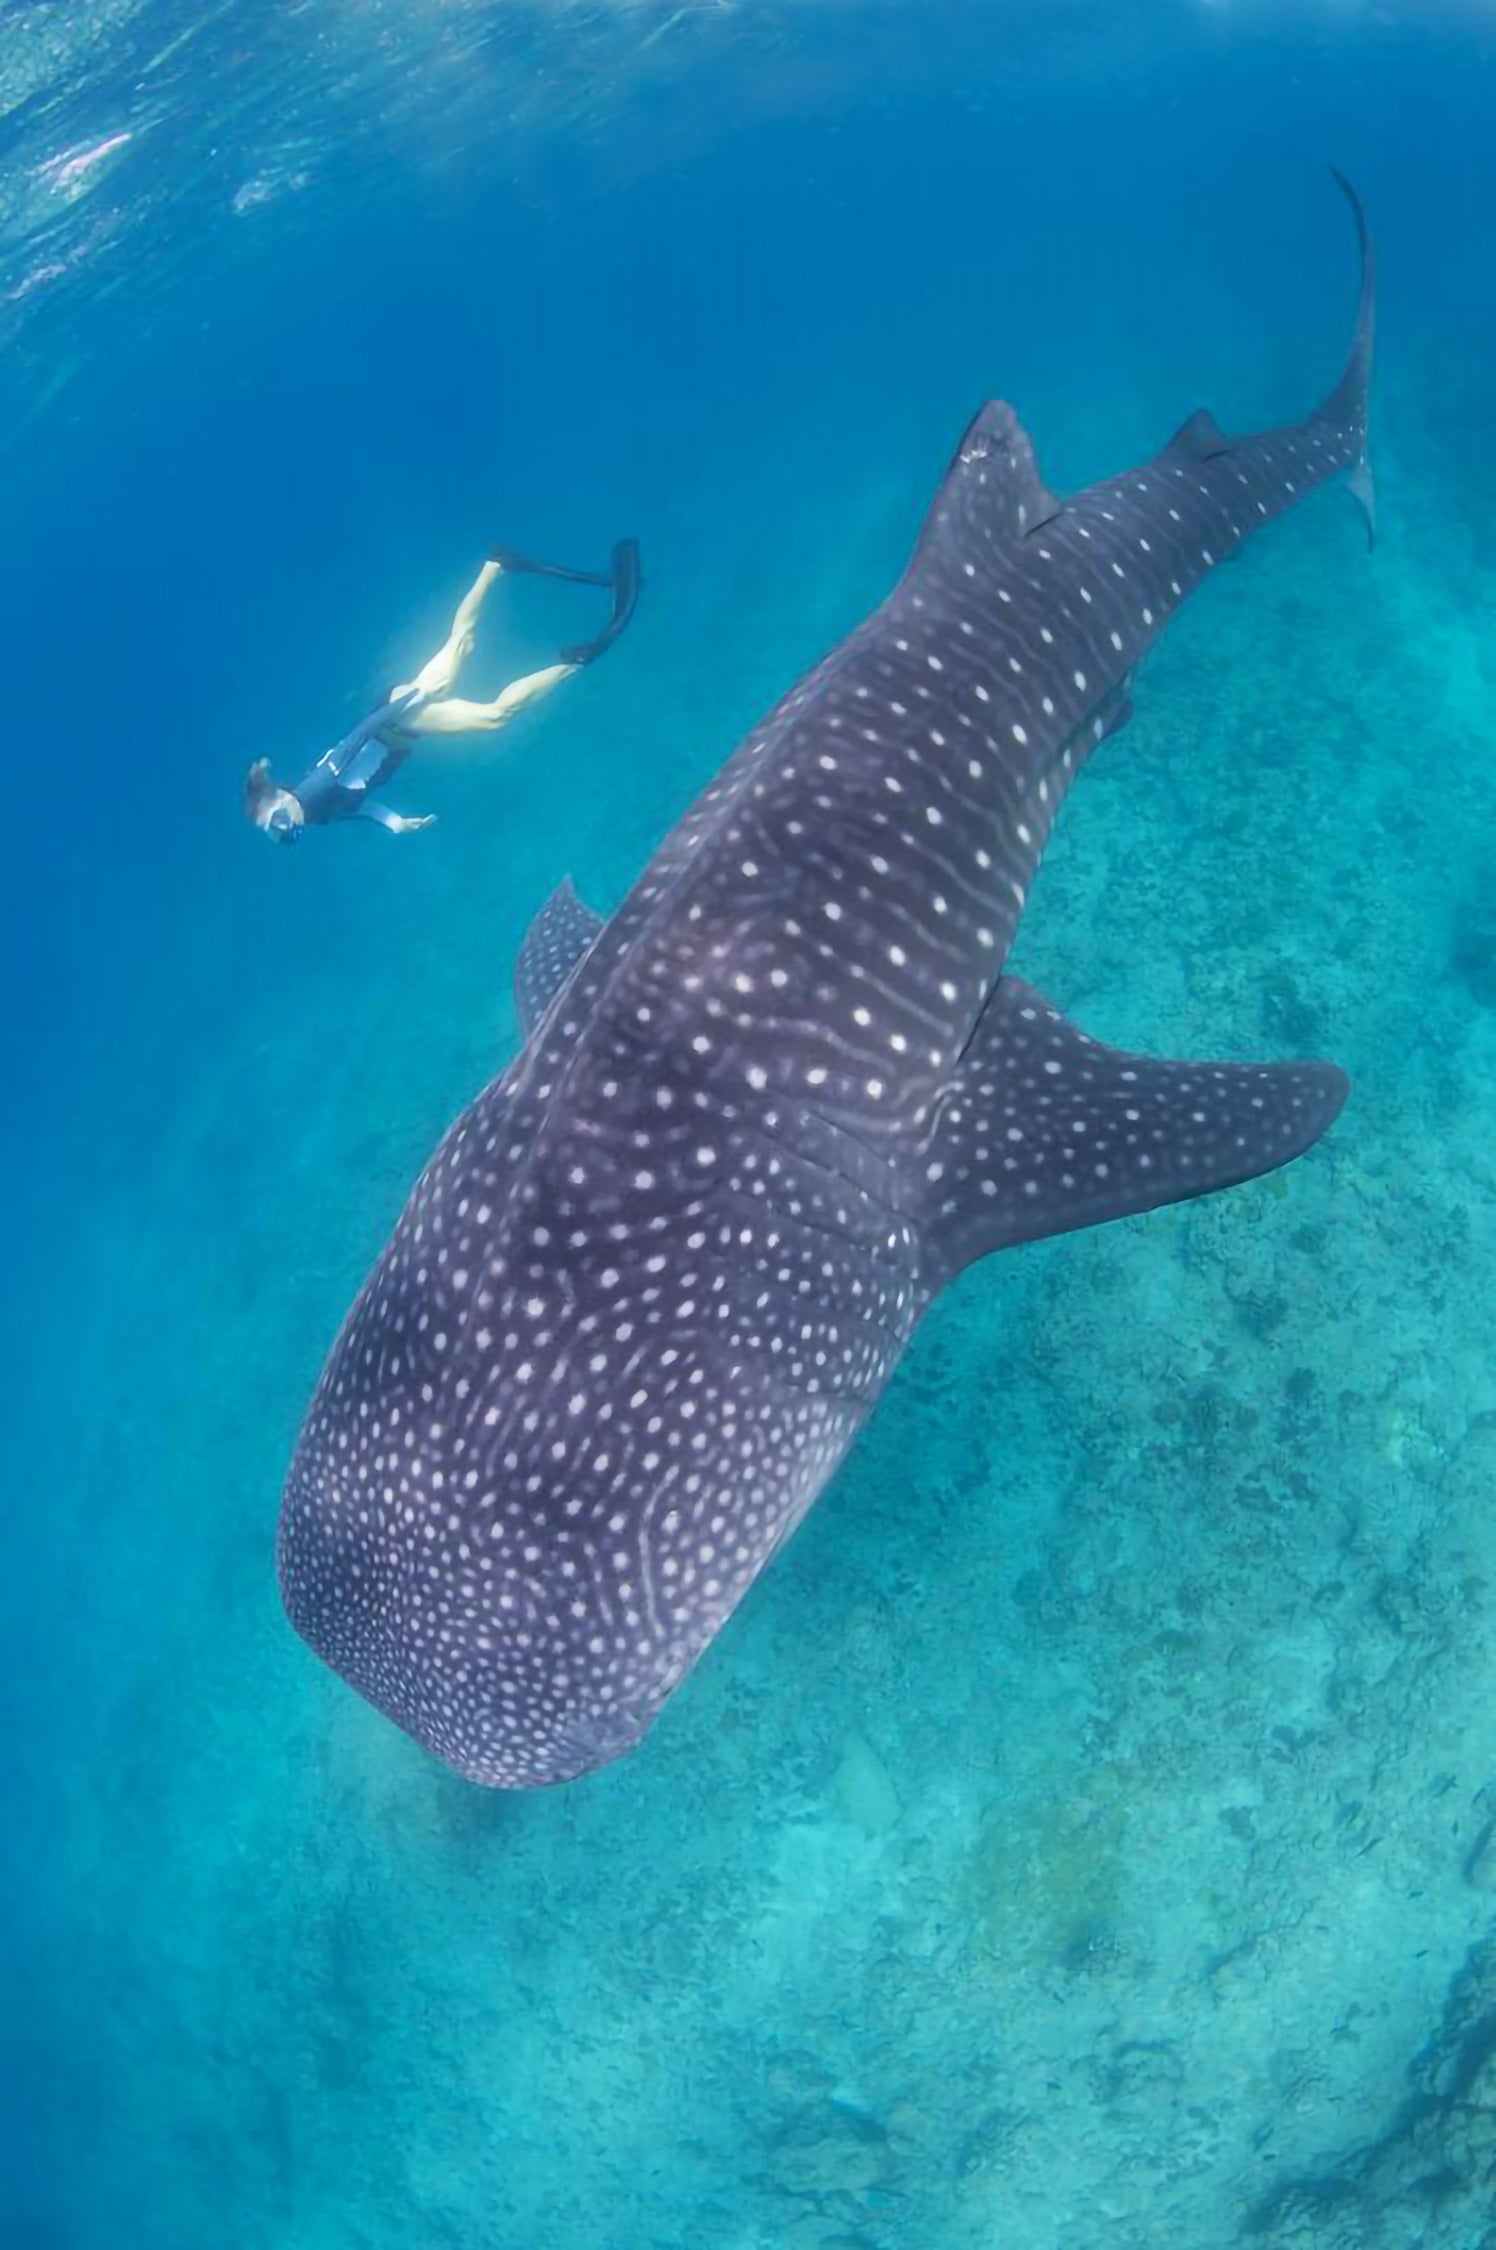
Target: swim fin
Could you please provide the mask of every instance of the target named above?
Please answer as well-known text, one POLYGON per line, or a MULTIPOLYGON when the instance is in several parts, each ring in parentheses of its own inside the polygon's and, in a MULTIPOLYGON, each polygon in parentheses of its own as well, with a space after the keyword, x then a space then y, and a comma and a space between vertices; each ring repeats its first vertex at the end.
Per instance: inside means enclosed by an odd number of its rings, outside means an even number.
POLYGON ((603 587, 613 585, 612 573, 593 573, 547 563, 527 557, 507 548, 499 548, 492 551, 488 559, 498 564, 503 571, 511 573, 523 573, 553 578, 568 582, 603 587))
POLYGON ((639 543, 633 538, 617 542, 612 553, 611 583, 614 597, 612 613, 604 629, 591 641, 570 646, 560 652, 562 663, 585 666, 605 652, 623 631, 633 614, 642 582, 639 543))

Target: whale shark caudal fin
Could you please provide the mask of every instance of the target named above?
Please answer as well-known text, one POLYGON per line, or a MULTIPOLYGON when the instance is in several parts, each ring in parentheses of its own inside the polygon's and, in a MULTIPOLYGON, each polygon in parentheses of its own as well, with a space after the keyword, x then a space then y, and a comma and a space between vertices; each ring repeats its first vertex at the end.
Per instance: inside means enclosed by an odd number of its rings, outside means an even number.
POLYGON ((1368 398, 1375 342, 1375 253, 1365 209, 1357 190, 1343 173, 1333 166, 1332 174, 1350 204, 1357 230, 1361 259, 1361 286, 1356 326, 1343 375, 1317 419, 1351 429, 1360 440, 1348 477, 1349 486, 1365 517, 1369 546, 1376 544, 1375 489, 1368 444, 1368 398))
POLYGON ((1003 976, 991 994, 922 1153, 921 1228, 933 1288, 991 1252, 1199 1196, 1272 1170, 1311 1147, 1339 1113, 1349 1082, 1335 1066, 1318 1062, 1257 1066, 1157 1061, 1102 1046, 1076 1029, 1030 986, 1003 976))
POLYGON ((529 1038, 603 927, 603 919, 581 901, 567 876, 529 925, 516 963, 514 985, 516 1006, 525 1038, 529 1038))
MULTIPOLYGON (((1363 205, 1351 182, 1332 166, 1333 176, 1350 204, 1357 229, 1361 260, 1361 283, 1357 317, 1351 346, 1340 380, 1318 411, 1292 433, 1267 432, 1268 444, 1285 435, 1307 436, 1325 459, 1337 460, 1366 521, 1369 545, 1375 545, 1375 488, 1368 447, 1368 398, 1375 334, 1375 254, 1363 205)), ((1155 460, 1161 468, 1210 463, 1239 453, 1245 461, 1262 439, 1234 438, 1223 431, 1208 410, 1192 413, 1155 460)), ((1278 511, 1264 504, 1263 514, 1278 511)), ((1289 485, 1285 497, 1296 489, 1289 485)))

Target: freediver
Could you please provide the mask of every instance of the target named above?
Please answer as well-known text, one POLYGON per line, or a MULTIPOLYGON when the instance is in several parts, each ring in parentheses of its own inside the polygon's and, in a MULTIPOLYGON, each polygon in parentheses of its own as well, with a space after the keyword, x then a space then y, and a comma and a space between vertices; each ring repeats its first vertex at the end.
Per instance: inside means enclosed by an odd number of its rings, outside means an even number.
POLYGON ((292 789, 275 782, 268 758, 257 759, 246 775, 244 801, 247 818, 268 837, 289 845, 307 828, 353 819, 371 820, 395 835, 409 835, 432 825, 436 815, 405 816, 375 797, 406 762, 420 738, 493 732, 608 650, 633 614, 641 583, 638 542, 629 538, 615 545, 608 573, 592 573, 538 562, 506 549, 494 550, 458 607, 446 640, 412 680, 394 688, 359 724, 321 756, 292 789), (463 663, 472 650, 479 616, 490 586, 502 575, 524 573, 612 590, 612 610, 606 625, 592 640, 563 648, 557 662, 513 680, 490 702, 467 701, 452 694, 463 663))

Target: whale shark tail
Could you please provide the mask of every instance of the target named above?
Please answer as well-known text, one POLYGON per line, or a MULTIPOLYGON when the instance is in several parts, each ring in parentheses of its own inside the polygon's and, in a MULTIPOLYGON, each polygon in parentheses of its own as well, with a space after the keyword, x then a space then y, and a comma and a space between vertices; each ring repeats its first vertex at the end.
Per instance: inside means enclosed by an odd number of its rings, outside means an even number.
POLYGON ((1368 398, 1373 362, 1375 326, 1375 256, 1365 210, 1357 191, 1344 175, 1332 167, 1333 176, 1352 208, 1361 252, 1361 280, 1357 316, 1350 349, 1340 378, 1320 407, 1302 422, 1248 436, 1228 436, 1209 411, 1199 410, 1187 419, 1152 465, 1179 473, 1214 463, 1225 463, 1254 500, 1259 518, 1280 516, 1305 493, 1344 475, 1366 521, 1369 545, 1375 544, 1375 489, 1368 447, 1368 398))
POLYGON ((1349 431, 1358 441, 1357 452, 1347 480, 1366 520, 1369 546, 1375 544, 1375 489, 1368 444, 1368 396, 1373 362, 1375 334, 1375 252, 1364 206, 1355 186, 1334 166, 1331 173, 1350 204, 1357 230, 1361 257, 1361 286, 1357 318, 1350 350, 1342 376, 1316 418, 1339 431, 1349 431))

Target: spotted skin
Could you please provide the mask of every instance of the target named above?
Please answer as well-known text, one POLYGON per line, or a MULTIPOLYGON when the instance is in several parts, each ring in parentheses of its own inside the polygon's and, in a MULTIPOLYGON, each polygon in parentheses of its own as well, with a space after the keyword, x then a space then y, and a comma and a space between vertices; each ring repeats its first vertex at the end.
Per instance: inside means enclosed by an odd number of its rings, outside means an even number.
POLYGON ((907 573, 873 616, 785 698, 676 827, 613 919, 602 926, 565 886, 539 917, 516 976, 526 1045, 441 1142, 338 1338, 307 1416, 284 1495, 279 1570, 291 1620, 329 1665, 439 1757, 479 1783, 515 1788, 564 1781, 634 1745, 843 1459, 937 1289, 973 1260, 1013 1243, 1173 1202, 1268 1170, 1312 1144, 1340 1108, 1346 1081, 1323 1063, 1259 1067, 1149 1062, 1093 1043, 1003 967, 1041 852, 1070 782, 1097 742, 1126 723, 1136 665, 1188 594, 1258 526, 1341 472, 1364 496, 1371 303, 1369 248, 1361 312, 1347 373, 1320 413, 1291 428, 1234 443, 1197 415, 1154 462, 1060 502, 1045 487, 1011 408, 984 408, 959 448, 907 573))
POLYGON ((594 942, 603 925, 600 917, 582 903, 567 877, 534 921, 517 964, 514 981, 516 1010, 523 1033, 527 1038, 537 1027, 556 991, 594 942))

